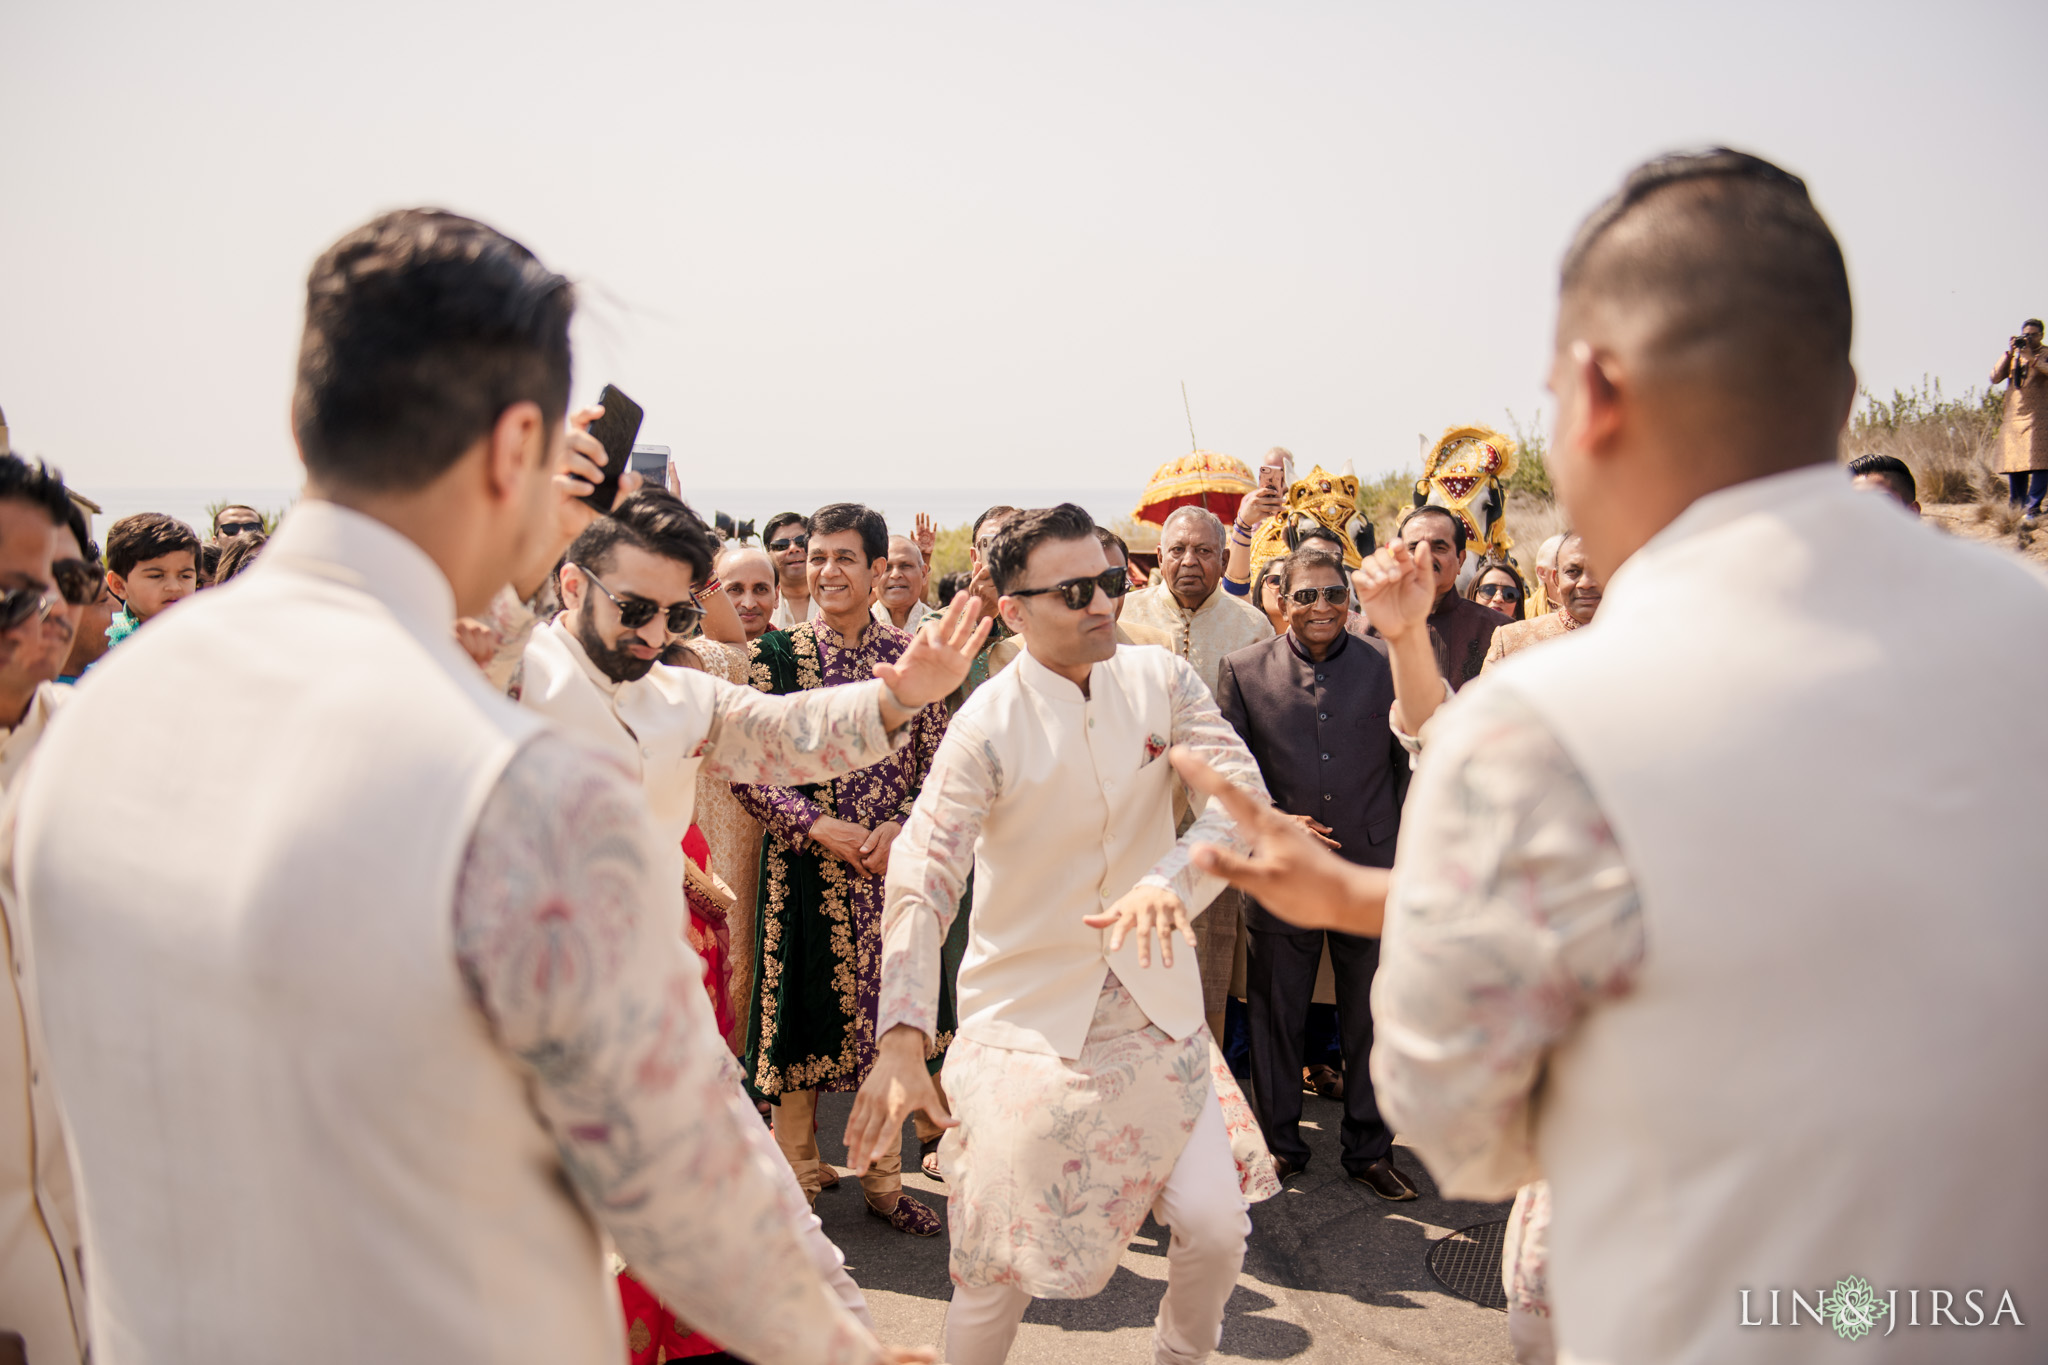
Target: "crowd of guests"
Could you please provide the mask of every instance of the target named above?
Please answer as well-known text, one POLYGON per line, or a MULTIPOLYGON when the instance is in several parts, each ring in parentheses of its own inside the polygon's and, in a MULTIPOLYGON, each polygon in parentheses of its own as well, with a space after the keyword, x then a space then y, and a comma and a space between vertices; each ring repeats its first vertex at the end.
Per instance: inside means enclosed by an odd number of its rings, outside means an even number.
POLYGON ((1393 1144, 1404 1133, 1447 1196, 1515 1200, 1503 1269, 1518 1360, 1725 1358, 1760 1261, 1817 1245, 1907 1275, 1936 1244, 1971 1281, 2039 1261, 2040 1182, 2026 1158, 2043 942, 2009 857, 1948 868, 1864 834, 1909 811, 1948 848, 2024 813, 2025 762, 1962 780, 1946 757, 1892 739, 1948 670, 2038 697, 2041 631, 1984 644, 1944 613, 1965 599, 2039 625, 2039 580, 1911 528, 1913 475, 1899 460, 1832 458, 1853 383, 1842 256, 1799 182, 1756 158, 1722 152, 1647 166, 1581 230, 1562 277, 1559 472, 1576 525, 1519 558, 1475 553, 1478 528, 1452 506, 1405 510, 1384 545, 1299 526, 1255 564, 1274 498, 1166 516, 1154 575, 1078 507, 990 506, 971 526, 970 569, 947 590, 929 574, 938 528, 842 501, 724 538, 690 509, 681 473, 588 507, 606 453, 567 402, 569 285, 484 224, 426 210, 388 214, 342 239, 313 267, 294 418, 309 494, 271 538, 254 508, 222 507, 207 535, 154 512, 120 519, 97 546, 83 504, 47 466, 0 452, 0 889, 13 1009, 0 1009, 0 1320, 34 1360, 452 1357, 923 1361, 931 1353, 877 1342, 864 1298, 814 1210, 841 1183, 897 1233, 953 1239, 949 1359, 1000 1362, 1032 1297, 1096 1293, 1149 1209, 1172 1227, 1155 1358, 1190 1365, 1216 1349, 1256 1203, 1305 1169, 1304 1094, 1339 1100, 1344 1175, 1383 1201, 1418 1196, 1393 1144), (845 1168, 823 1159, 818 1095, 857 1091, 845 1168), (1846 1020, 1882 1041, 1820 1073, 1807 1046, 1846 1020), (1937 1115, 1977 1162, 1908 1163, 1937 1115), (905 1162, 950 1190, 948 1219, 904 1189, 905 1162), (1889 1221, 1868 1223, 1870 1181, 1905 1171, 1889 1221), (1880 814, 1834 816, 1821 796, 1842 782, 1880 814), (1965 1240, 1941 1210, 1962 1201, 1989 1229, 1965 1240), (1759 328, 1792 369, 1758 379, 1759 328), (2012 1064, 1995 1085, 1964 1064, 1973 1052, 2012 1064), (1635 387, 1683 343, 1681 377, 1635 387), (1648 1209, 1665 1241, 1646 1248, 1630 1216, 1648 1209), (1843 933, 1849 911, 1881 917, 1885 932, 1843 933), (1936 892, 1946 929, 1914 936, 1936 892), (1731 1205, 1772 1235, 1736 1236, 1731 1205))

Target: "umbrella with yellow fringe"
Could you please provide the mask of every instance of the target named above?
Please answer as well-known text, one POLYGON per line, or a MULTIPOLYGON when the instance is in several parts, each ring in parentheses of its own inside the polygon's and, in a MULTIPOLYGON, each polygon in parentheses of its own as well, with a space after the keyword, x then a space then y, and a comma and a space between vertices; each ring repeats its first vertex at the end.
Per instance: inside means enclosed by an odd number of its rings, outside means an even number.
POLYGON ((1201 506, 1227 523, 1235 519, 1240 502, 1257 487, 1252 473, 1242 461, 1221 453, 1198 449, 1161 464, 1153 474, 1134 513, 1136 519, 1162 525, 1173 511, 1185 506, 1201 506))

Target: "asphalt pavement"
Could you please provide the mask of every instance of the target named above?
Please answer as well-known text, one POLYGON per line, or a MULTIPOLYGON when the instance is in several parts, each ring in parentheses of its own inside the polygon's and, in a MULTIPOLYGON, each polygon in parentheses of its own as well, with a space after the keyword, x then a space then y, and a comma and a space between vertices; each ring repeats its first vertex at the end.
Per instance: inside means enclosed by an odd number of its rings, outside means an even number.
MULTIPOLYGON (((1308 1095, 1303 1118, 1312 1161, 1278 1196, 1251 1208, 1253 1226, 1245 1266, 1229 1304, 1218 1361, 1377 1365, 1382 1362, 1442 1362, 1448 1365, 1510 1365, 1505 1315, 1444 1291, 1425 1264, 1429 1243, 1459 1229, 1507 1217, 1507 1206, 1443 1200, 1416 1155, 1397 1145, 1394 1160, 1419 1188, 1419 1199, 1390 1204, 1346 1177, 1338 1161, 1339 1104, 1308 1095)), ((1037 1300, 1029 1310, 1009 1359, 1015 1365, 1148 1365, 1151 1325, 1166 1278, 1164 1233, 1148 1219, 1103 1293, 1086 1300, 1037 1300)), ((820 1195, 817 1208, 827 1233, 842 1249, 885 1341, 938 1345, 949 1294, 946 1235, 914 1239, 867 1215, 857 1182, 850 1178, 820 1195)), ((826 1095, 819 1106, 821 1148, 827 1160, 844 1163, 842 1135, 851 1095, 826 1095)), ((906 1189, 945 1215, 945 1186, 914 1170, 916 1146, 906 1130, 906 1189)))

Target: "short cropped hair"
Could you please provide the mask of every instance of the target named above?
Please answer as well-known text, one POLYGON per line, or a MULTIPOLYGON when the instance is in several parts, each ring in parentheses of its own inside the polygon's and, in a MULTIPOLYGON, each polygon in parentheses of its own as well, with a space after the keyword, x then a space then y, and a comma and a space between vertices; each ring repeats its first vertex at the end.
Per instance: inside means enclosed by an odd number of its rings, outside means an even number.
POLYGON ((1019 514, 1020 509, 1009 505, 997 504, 986 509, 971 523, 970 540, 978 539, 982 526, 991 519, 1005 521, 1019 514))
POLYGON ((355 490, 404 492, 425 486, 446 471, 516 402, 537 403, 549 431, 561 425, 571 384, 569 325, 575 298, 568 280, 545 269, 528 249, 482 223, 441 210, 413 209, 388 213, 347 234, 319 257, 308 278, 306 316, 293 403, 293 427, 309 473, 321 481, 355 490))
MULTIPOLYGON (((71 525, 73 513, 77 510, 66 489, 61 474, 40 460, 31 463, 16 454, 0 455, 0 500, 22 501, 43 511, 55 526, 71 525)), ((86 543, 87 536, 79 534, 80 544, 86 543)))
POLYGON ((776 530, 783 526, 793 524, 800 526, 807 535, 811 529, 811 522, 809 518, 795 512, 784 512, 776 515, 768 521, 761 535, 763 545, 773 538, 776 530))
POLYGON ((1461 556, 1465 553, 1468 535, 1468 529, 1462 517, 1455 512, 1438 505, 1426 504, 1409 509, 1401 516, 1396 527, 1397 539, 1401 537, 1407 525, 1416 518, 1426 515, 1435 515, 1445 519, 1452 525, 1455 550, 1461 556))
POLYGON ((2048 327, 2044 327, 2042 320, 2038 318, 2027 318, 2022 325, 2022 330, 2029 326, 2039 329, 2048 330, 2048 327))
POLYGON ((989 550, 988 569, 998 593, 1007 593, 1022 584, 1031 551, 1046 541, 1095 540, 1097 527, 1088 512, 1073 503, 1063 503, 1053 507, 1020 512, 1005 521, 989 550))
POLYGON ((690 507, 664 489, 642 488, 618 503, 610 514, 598 516, 577 537, 568 550, 565 560, 599 576, 614 566, 617 546, 626 543, 652 555, 688 565, 698 587, 710 581, 718 541, 690 507))
POLYGON ((161 513, 137 513, 121 519, 110 528, 106 551, 107 569, 123 578, 127 577, 139 564, 181 551, 192 553, 195 573, 199 566, 200 537, 182 521, 161 513))
POLYGON ((810 534, 814 539, 851 530, 859 533, 865 562, 871 565, 876 561, 887 559, 888 533, 885 517, 872 509, 859 503, 833 503, 817 510, 810 519, 810 534))
POLYGON ((1107 527, 1097 526, 1096 535, 1106 554, 1114 547, 1125 564, 1129 564, 1130 554, 1128 545, 1124 538, 1107 527))
POLYGON ((1325 548, 1321 545, 1310 543, 1298 548, 1276 561, 1277 568, 1271 570, 1277 578, 1283 598, 1292 591, 1297 575, 1311 568, 1328 567, 1336 572, 1341 583, 1345 581, 1343 561, 1340 554, 1325 548))
POLYGON ((86 515, 83 508, 74 500, 66 496, 66 514, 60 524, 68 528, 77 542, 82 560, 99 568, 99 550, 90 537, 86 515))
POLYGON ((1221 519, 1205 508, 1194 504, 1188 504, 1177 508, 1166 517, 1162 524, 1162 538, 1176 523, 1195 522, 1208 530, 1220 548, 1227 545, 1227 531, 1221 519))
POLYGON ((1915 478, 1909 466, 1898 457, 1885 454, 1869 453, 1856 458, 1848 464, 1848 472, 1852 478, 1865 475, 1875 476, 1885 481, 1902 502, 1910 504, 1917 501, 1917 487, 1915 478))
MULTIPOLYGON (((1646 353, 1662 356, 1707 353, 1727 392, 1773 405, 1836 398, 1833 381, 1847 378, 1854 319, 1850 288, 1840 245, 1798 177, 1758 157, 1722 147, 1701 152, 1669 154, 1639 166, 1581 225, 1561 264, 1561 317, 1570 318, 1591 298, 1606 301, 1649 323, 1646 353)), ((1745 414, 1751 420, 1768 419, 1762 411, 1745 414)))

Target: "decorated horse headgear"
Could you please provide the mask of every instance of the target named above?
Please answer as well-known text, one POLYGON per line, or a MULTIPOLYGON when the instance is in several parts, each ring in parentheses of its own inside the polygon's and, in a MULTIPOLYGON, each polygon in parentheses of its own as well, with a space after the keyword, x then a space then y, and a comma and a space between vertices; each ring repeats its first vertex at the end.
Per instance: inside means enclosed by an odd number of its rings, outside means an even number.
POLYGON ((1313 535, 1329 534, 1339 544, 1346 568, 1356 568, 1374 546, 1374 530, 1358 505, 1359 480, 1348 468, 1342 474, 1332 474, 1317 466, 1288 487, 1282 513, 1267 520, 1255 534, 1250 552, 1253 575, 1267 562, 1293 551, 1313 535))
POLYGON ((1505 481, 1516 470, 1518 451, 1514 440, 1488 427, 1459 426, 1447 429, 1425 459, 1423 475, 1416 485, 1413 505, 1439 507, 1463 520, 1471 552, 1506 557, 1513 543, 1505 528, 1505 481))

